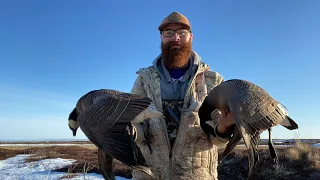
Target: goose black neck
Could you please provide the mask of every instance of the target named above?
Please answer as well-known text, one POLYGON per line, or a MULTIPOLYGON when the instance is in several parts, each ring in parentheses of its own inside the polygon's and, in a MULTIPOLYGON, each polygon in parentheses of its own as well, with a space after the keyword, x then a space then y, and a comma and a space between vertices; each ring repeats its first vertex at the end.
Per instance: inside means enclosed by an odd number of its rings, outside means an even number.
POLYGON ((205 133, 209 133, 214 136, 216 136, 214 132, 214 128, 212 127, 208 124, 205 122, 211 120, 211 114, 212 110, 211 106, 210 106, 204 101, 199 110, 198 115, 199 113, 200 122, 200 126, 205 133))

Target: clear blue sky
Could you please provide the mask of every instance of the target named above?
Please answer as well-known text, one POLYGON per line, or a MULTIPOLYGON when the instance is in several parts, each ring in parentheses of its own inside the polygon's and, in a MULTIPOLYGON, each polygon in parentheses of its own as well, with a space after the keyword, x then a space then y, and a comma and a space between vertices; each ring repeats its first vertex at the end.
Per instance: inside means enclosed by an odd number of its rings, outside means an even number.
MULTIPOLYGON (((194 35, 193 48, 201 56, 202 61, 210 65, 212 70, 219 72, 225 79, 236 78, 247 79, 263 87, 275 98, 288 107, 290 116, 300 124, 300 130, 290 131, 282 127, 274 128, 274 138, 320 138, 320 126, 318 114, 320 110, 319 80, 320 52, 320 0, 246 1, 185 1, 104 1, 64 0, 49 1, 37 0, 22 1, 13 0, 0 2, 0 136, 0 140, 27 140, 73 138, 72 134, 67 125, 67 118, 79 97, 91 90, 105 88, 130 91, 136 76, 135 72, 140 68, 151 65, 153 60, 160 52, 160 37, 157 28, 162 19, 173 11, 177 11, 187 16, 191 23, 194 35)), ((86 139, 81 131, 77 138, 86 139)), ((267 133, 263 133, 261 138, 267 138, 267 133)))

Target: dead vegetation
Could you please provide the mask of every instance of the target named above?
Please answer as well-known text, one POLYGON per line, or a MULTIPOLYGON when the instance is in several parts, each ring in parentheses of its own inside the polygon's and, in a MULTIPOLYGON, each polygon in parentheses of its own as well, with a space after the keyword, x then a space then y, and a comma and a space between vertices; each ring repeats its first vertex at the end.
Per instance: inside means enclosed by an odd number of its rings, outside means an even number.
POLYGON ((16 150, 18 149, 12 149, 0 148, 0 160, 4 160, 8 158, 16 156, 18 154, 23 154, 25 153, 24 150, 18 150, 20 149, 16 150))
MULTIPOLYGON (((320 179, 320 157, 319 153, 320 148, 314 148, 307 144, 297 140, 295 146, 289 147, 276 147, 279 158, 279 164, 275 165, 271 159, 267 148, 259 148, 258 152, 260 159, 255 168, 253 175, 253 179, 268 180, 288 179, 311 180, 320 179)), ((100 173, 98 165, 97 154, 97 149, 93 147, 69 146, 52 146, 48 147, 26 147, 25 149, 13 148, 7 149, 0 146, 0 160, 12 157, 18 154, 31 154, 30 158, 27 159, 28 162, 35 161, 42 159, 57 158, 72 159, 77 160, 73 165, 55 170, 61 172, 68 172, 63 178, 67 179, 74 176, 74 173, 92 173, 90 172, 100 173)), ((236 150, 227 156, 223 162, 218 166, 219 180, 246 179, 248 171, 248 163, 247 152, 245 148, 236 148, 236 150)), ((115 171, 115 175, 124 177, 131 178, 131 169, 117 160, 114 160, 115 171)), ((218 151, 222 152, 223 148, 218 151)))
MULTIPOLYGON (((279 163, 277 164, 273 163, 269 153, 269 150, 265 148, 261 149, 261 147, 258 152, 260 159, 255 168, 253 175, 253 179, 266 180, 281 180, 285 179, 300 180, 313 180, 320 179, 320 163, 319 148, 315 148, 308 144, 302 143, 297 139, 295 146, 289 147, 276 147, 279 159, 279 163)), ((237 149, 236 151, 231 153, 218 167, 219 179, 221 180, 242 179, 246 179, 248 172, 248 160, 247 151, 244 149, 237 149)), ((222 152, 223 148, 219 151, 222 152)))

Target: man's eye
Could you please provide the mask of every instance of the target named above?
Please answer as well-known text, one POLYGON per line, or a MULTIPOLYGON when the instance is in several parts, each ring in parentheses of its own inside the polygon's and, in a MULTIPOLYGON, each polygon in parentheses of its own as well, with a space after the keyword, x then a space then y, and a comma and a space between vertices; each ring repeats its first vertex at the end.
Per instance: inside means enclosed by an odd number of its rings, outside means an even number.
POLYGON ((167 35, 171 35, 173 33, 170 31, 168 31, 163 34, 167 35))

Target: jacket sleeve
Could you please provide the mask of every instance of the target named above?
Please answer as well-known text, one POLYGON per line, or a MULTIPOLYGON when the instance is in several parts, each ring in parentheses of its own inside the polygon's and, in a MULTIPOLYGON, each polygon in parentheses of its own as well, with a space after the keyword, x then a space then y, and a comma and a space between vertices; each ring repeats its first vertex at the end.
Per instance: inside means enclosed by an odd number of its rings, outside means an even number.
MULTIPOLYGON (((139 76, 138 76, 135 81, 131 91, 132 94, 138 94, 138 95, 146 97, 147 96, 143 86, 142 80, 141 78, 143 77, 139 76)), ((135 133, 135 142, 138 144, 142 143, 145 139, 144 132, 144 128, 142 127, 146 126, 142 123, 138 123, 140 124, 133 124, 134 129, 135 133)))

